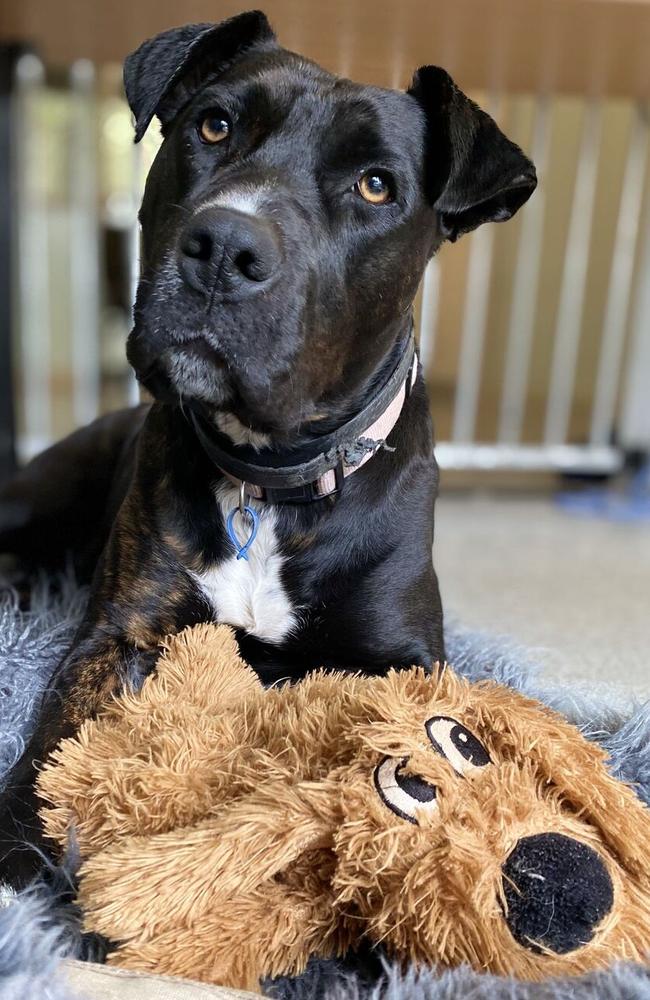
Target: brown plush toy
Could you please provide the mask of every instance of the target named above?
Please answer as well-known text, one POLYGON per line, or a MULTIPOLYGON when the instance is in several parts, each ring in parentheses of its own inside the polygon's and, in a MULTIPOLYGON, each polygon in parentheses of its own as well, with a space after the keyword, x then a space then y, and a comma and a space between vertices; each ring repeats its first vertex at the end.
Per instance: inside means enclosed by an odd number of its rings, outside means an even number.
POLYGON ((295 685, 264 690, 253 671, 240 661, 234 636, 226 626, 197 626, 169 640, 156 670, 138 694, 124 694, 58 748, 38 779, 47 833, 63 846, 73 829, 83 860, 79 895, 87 927, 114 941, 113 964, 257 990, 261 977, 302 971, 310 954, 337 955, 364 937, 399 958, 445 967, 468 962, 475 968, 535 980, 605 966, 617 959, 644 960, 650 937, 650 813, 627 787, 607 774, 603 752, 547 708, 495 683, 468 683, 447 669, 428 675, 418 667, 373 678, 316 672, 295 685))

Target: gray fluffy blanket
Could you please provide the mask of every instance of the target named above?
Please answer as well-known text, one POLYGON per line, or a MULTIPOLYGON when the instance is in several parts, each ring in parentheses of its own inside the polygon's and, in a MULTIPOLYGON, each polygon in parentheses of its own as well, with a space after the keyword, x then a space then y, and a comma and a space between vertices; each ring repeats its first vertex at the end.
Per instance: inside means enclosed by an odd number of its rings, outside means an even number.
MULTIPOLYGON (((479 974, 464 968, 438 975, 431 971, 401 975, 398 970, 384 967, 378 973, 374 964, 354 959, 344 962, 313 962, 303 977, 271 983, 268 990, 281 1000, 315 1000, 326 995, 335 1000, 461 1000, 594 1000, 650 1000, 650 970, 626 965, 577 980, 551 981, 542 985, 524 984, 479 974)), ((548 703, 577 724, 590 739, 598 740, 610 751, 613 774, 636 784, 639 796, 650 805, 650 705, 639 705, 616 689, 596 690, 592 687, 552 686, 540 680, 540 655, 521 650, 505 640, 450 627, 447 637, 449 658, 458 671, 473 679, 491 677, 548 703)), ((30 612, 20 612, 12 592, 0 592, 0 777, 21 754, 37 701, 54 667, 68 647, 84 604, 84 595, 70 580, 63 580, 55 595, 46 580, 36 588, 30 612)), ((75 908, 61 903, 60 891, 66 875, 62 871, 48 888, 35 886, 0 909, 0 1000, 93 1000, 72 997, 55 971, 62 955, 98 957, 96 945, 81 936, 75 908)))

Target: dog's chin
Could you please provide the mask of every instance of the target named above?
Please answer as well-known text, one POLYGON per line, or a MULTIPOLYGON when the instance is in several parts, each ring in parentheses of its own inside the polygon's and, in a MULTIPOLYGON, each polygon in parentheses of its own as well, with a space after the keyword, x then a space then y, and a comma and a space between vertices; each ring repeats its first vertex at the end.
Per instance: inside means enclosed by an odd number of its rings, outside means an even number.
POLYGON ((129 358, 141 386, 157 401, 165 404, 185 406, 199 410, 235 445, 249 445, 256 449, 281 446, 291 447, 300 442, 300 417, 304 416, 303 407, 295 413, 290 401, 283 396, 283 405, 269 408, 269 384, 265 382, 252 386, 244 380, 200 337, 184 344, 169 346, 151 360, 151 353, 140 353, 138 341, 134 340, 130 345, 129 358))
POLYGON ((187 348, 177 348, 167 350, 151 365, 144 371, 136 371, 136 375, 140 383, 157 401, 165 403, 199 403, 211 412, 227 408, 232 394, 226 366, 213 359, 207 360, 201 353, 194 351, 189 344, 187 348))

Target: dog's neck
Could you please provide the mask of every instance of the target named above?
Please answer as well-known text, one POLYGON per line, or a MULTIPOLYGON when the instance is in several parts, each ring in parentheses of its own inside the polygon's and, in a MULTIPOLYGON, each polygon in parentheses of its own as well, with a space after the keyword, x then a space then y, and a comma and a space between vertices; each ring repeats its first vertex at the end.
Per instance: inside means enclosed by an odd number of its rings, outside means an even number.
MULTIPOLYGON (((232 439, 214 426, 214 422, 199 411, 190 411, 190 419, 202 448, 215 467, 242 490, 242 496, 247 495, 268 503, 303 503, 337 496, 341 491, 345 479, 364 465, 380 449, 386 447, 386 439, 397 422, 417 376, 417 360, 412 330, 410 326, 408 337, 395 343, 379 370, 368 382, 365 393, 366 403, 333 430, 291 449, 282 450, 266 447, 258 438, 254 444, 234 445, 232 439)), ((225 426, 239 431, 243 426, 226 417, 225 426)))
POLYGON ((335 431, 364 410, 369 405, 389 379, 408 346, 414 327, 412 311, 383 332, 383 336, 378 336, 377 341, 382 339, 390 345, 371 370, 355 387, 330 400, 321 407, 328 416, 302 428, 300 434, 300 443, 308 443, 335 431))
POLYGON ((256 430, 243 424, 235 414, 225 411, 219 411, 213 416, 214 423, 220 433, 227 437, 236 447, 248 446, 258 451, 272 446, 272 437, 267 433, 256 430))
POLYGON ((217 411, 210 417, 214 425, 236 447, 247 446, 258 452, 268 448, 278 451, 291 451, 314 442, 335 431, 365 409, 387 381, 407 347, 413 328, 412 309, 396 326, 389 336, 390 347, 381 357, 371 372, 351 391, 347 391, 339 397, 334 397, 317 408, 324 414, 317 419, 308 420, 287 437, 279 441, 273 434, 247 425, 230 411, 217 411))

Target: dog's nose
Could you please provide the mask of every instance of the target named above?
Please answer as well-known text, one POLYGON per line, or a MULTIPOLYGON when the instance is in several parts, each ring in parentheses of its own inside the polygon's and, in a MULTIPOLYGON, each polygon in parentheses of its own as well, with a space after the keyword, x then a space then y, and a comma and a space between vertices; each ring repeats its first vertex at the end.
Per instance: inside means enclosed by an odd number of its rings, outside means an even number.
POLYGON ((179 265, 183 278, 193 289, 210 296, 215 290, 236 295, 245 295, 262 287, 277 272, 281 258, 281 249, 278 236, 271 224, 264 220, 232 209, 215 207, 203 211, 194 216, 182 235, 179 246, 179 265))
POLYGON ((546 949, 559 954, 568 953, 586 944, 593 936, 597 927, 613 906, 614 896, 612 882, 604 862, 596 852, 585 844, 555 832, 526 837, 519 841, 503 866, 503 886, 507 909, 506 919, 511 932, 518 942, 531 950, 539 952, 546 949))

